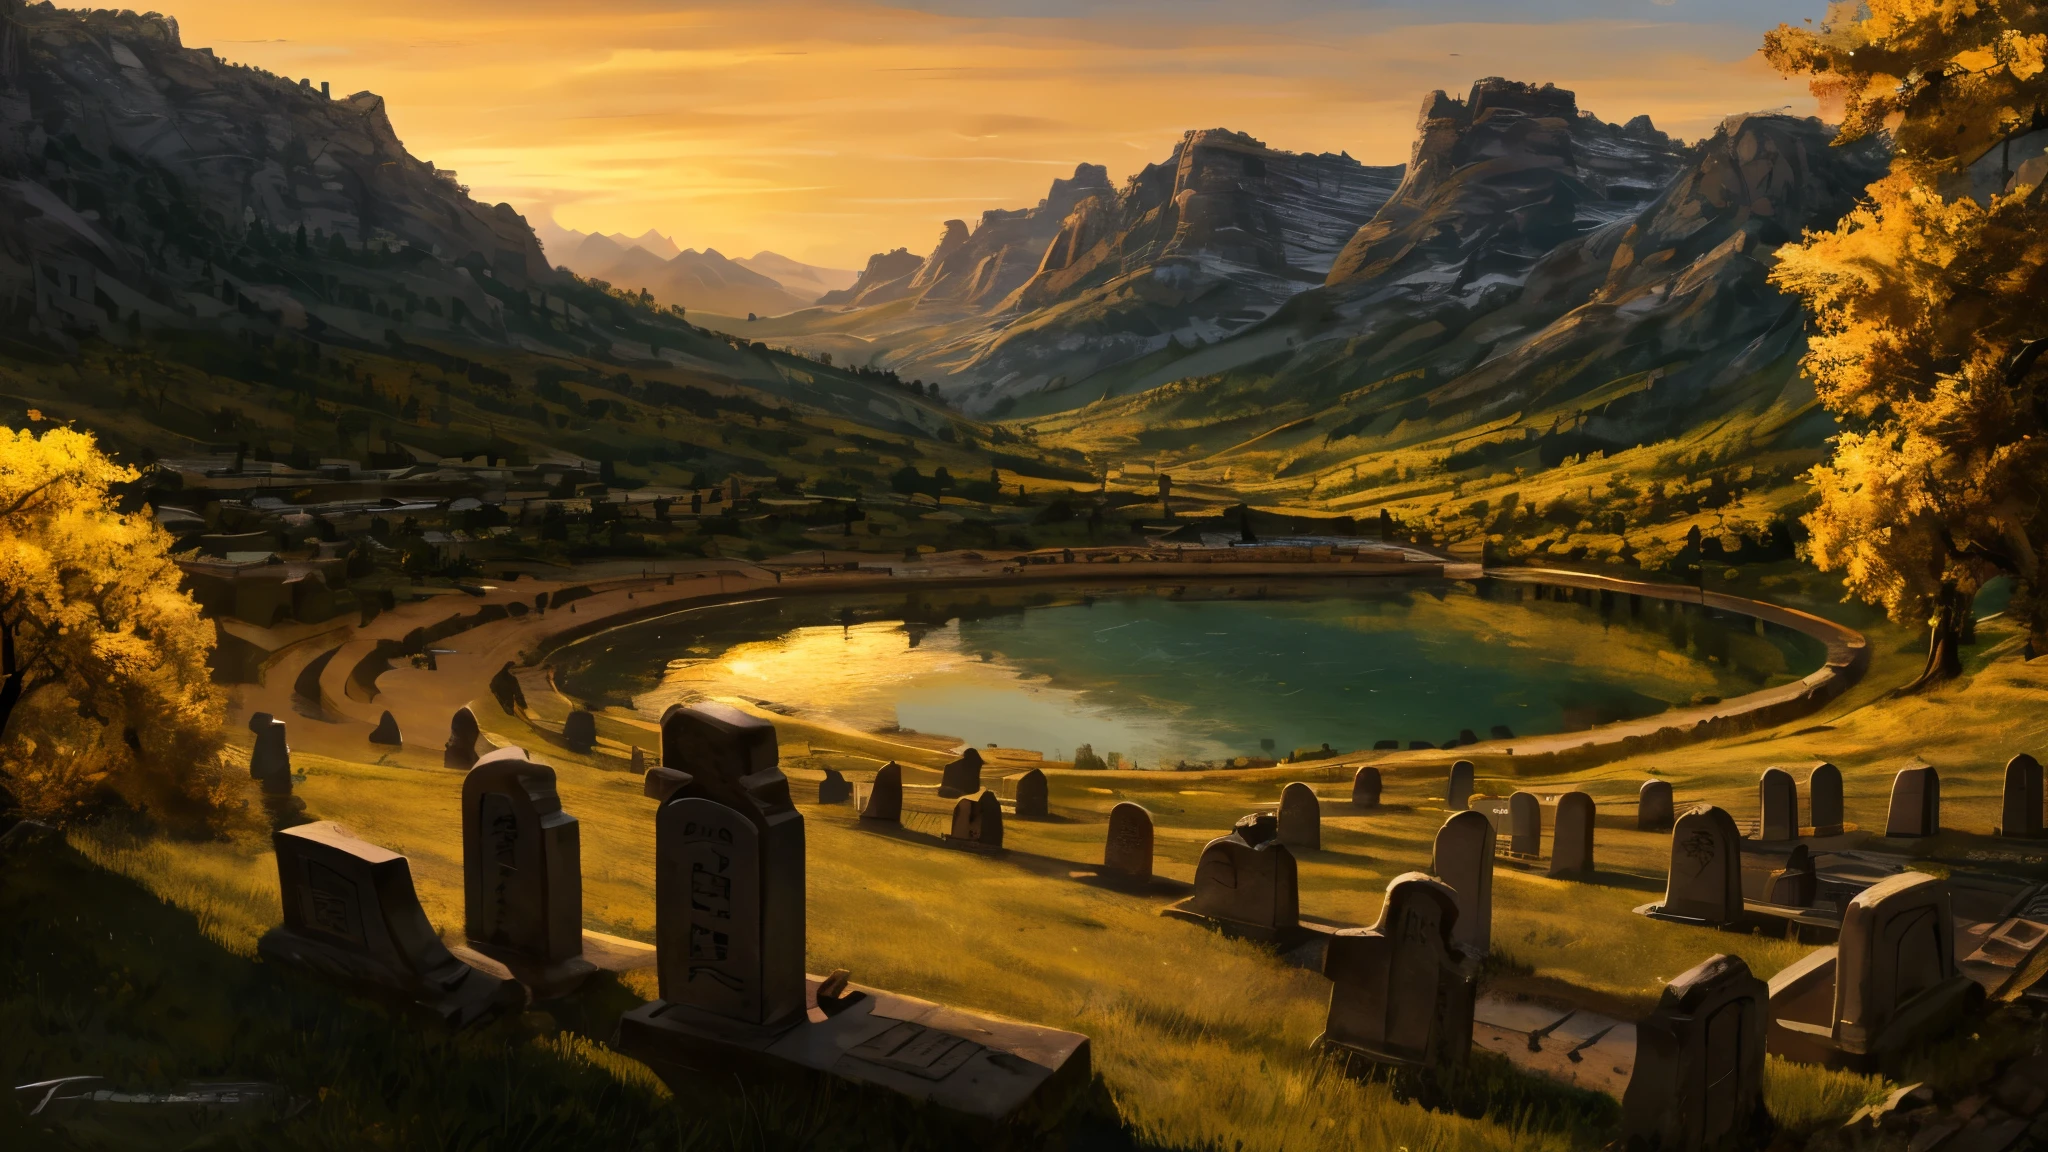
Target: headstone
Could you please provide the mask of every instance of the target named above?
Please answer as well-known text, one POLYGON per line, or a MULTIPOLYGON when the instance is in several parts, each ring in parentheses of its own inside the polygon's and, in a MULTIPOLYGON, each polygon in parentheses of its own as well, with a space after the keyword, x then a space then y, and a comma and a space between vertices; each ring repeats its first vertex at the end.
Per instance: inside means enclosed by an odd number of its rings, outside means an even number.
POLYGON ((259 711, 252 714, 247 723, 249 731, 253 734, 258 733, 275 718, 271 714, 263 711, 259 711))
POLYGON ((1003 843, 1003 819, 1000 798, 992 791, 984 791, 977 797, 962 797, 956 802, 948 840, 986 849, 1000 849, 1003 843))
POLYGON ((1434 840, 1430 873, 1450 887, 1456 897, 1458 912, 1453 932, 1457 941, 1475 954, 1484 957, 1490 949, 1491 893, 1495 858, 1495 836, 1491 821, 1483 813, 1467 811, 1454 814, 1445 821, 1434 840))
POLYGON ((903 794, 900 765, 892 760, 878 771, 871 784, 867 802, 860 813, 860 819, 896 823, 901 820, 903 794))
POLYGON ((476 746, 480 733, 480 727, 471 709, 465 706, 456 710, 450 720, 450 735, 444 749, 444 767, 466 771, 473 767, 478 758, 476 746))
POLYGON ((2041 836, 2043 831, 2043 768, 2033 756, 2023 753, 2012 758, 2006 766, 1999 834, 2006 837, 2032 838, 2041 836))
POLYGON ((1198 860, 1192 896, 1177 907, 1235 933, 1270 941, 1298 929, 1298 884, 1296 862, 1291 852, 1277 838, 1277 821, 1272 815, 1256 814, 1239 819, 1230 835, 1209 842, 1198 860))
POLYGON ((969 746, 961 757, 942 768, 942 779, 937 793, 942 797, 950 798, 976 795, 982 790, 981 773, 984 761, 978 750, 969 746))
POLYGON ((659 807, 656 819, 656 894, 660 1000, 743 1024, 774 1027, 801 1019, 806 1010, 804 828, 779 765, 775 729, 770 723, 721 704, 671 705, 660 722, 663 766, 689 776, 659 807))
POLYGON ((1895 777, 1889 808, 1886 835, 1890 837, 1930 837, 1940 831, 1940 785, 1938 771, 1932 766, 1920 764, 1900 770, 1895 777))
POLYGON ((1516 791, 1509 798, 1510 851, 1516 855, 1536 857, 1541 855, 1541 806, 1537 795, 1524 791, 1516 791))
POLYGON ((453 1026, 462 1027, 504 1008, 517 1008, 526 998, 519 986, 468 966, 447 950, 420 905, 406 858, 361 840, 333 822, 316 822, 273 832, 283 908, 283 925, 262 937, 258 951, 271 962, 297 967, 332 980, 398 993, 427 1007, 453 1026))
POLYGON ((1469 798, 1474 788, 1475 767, 1470 761, 1460 760, 1455 762, 1449 772, 1445 802, 1446 809, 1454 812, 1468 810, 1469 798))
POLYGON ((1810 813, 1816 836, 1838 835, 1844 827, 1843 782, 1840 770, 1829 762, 1818 763, 1810 772, 1807 784, 1810 813))
POLYGON ((1702 921, 1711 926, 1726 926, 1738 921, 1743 913, 1738 831, 1731 815, 1714 805, 1700 805, 1679 817, 1673 827, 1667 893, 1659 909, 1663 914, 1702 921))
POLYGON ((1975 986, 1958 974, 1955 952, 1955 928, 1948 882, 1924 873, 1905 871, 1860 892, 1845 908, 1838 945, 1834 1007, 1836 1045, 1849 1053, 1864 1054, 1896 1048, 1910 1037, 1885 1034, 1903 1024, 1917 1031, 1933 1023, 1923 1015, 1939 1001, 1968 994, 1975 986), (1908 1008, 1915 998, 1929 993, 1927 1002, 1908 1008))
POLYGON ((1015 817, 1021 820, 1046 820, 1049 816, 1049 792, 1047 779, 1043 771, 1034 768, 1016 777, 1013 790, 1013 801, 1015 817))
POLYGON ((850 802, 852 798, 852 786, 837 769, 826 768, 818 787, 817 800, 819 804, 841 804, 850 802))
POLYGON ((1322 970, 1333 984, 1322 1047, 1357 1054, 1378 1063, 1433 1069, 1460 1066, 1471 1049, 1478 963, 1464 954, 1453 933, 1459 912, 1456 894, 1445 884, 1422 873, 1412 872, 1396 877, 1388 886, 1378 921, 1369 929, 1341 930, 1330 936, 1322 970))
POLYGON ((1554 876, 1574 876, 1591 875, 1594 871, 1594 828, 1596 809, 1592 796, 1582 791, 1572 791, 1560 796, 1553 819, 1552 846, 1548 874, 1554 876))
POLYGON ((1149 880, 1153 873, 1153 856, 1154 836, 1152 819, 1148 811, 1137 803, 1118 802, 1110 812, 1105 847, 1104 870, 1124 879, 1149 880))
POLYGON ((1362 766, 1355 771, 1352 789, 1352 805, 1357 808, 1375 808, 1380 805, 1382 790, 1382 777, 1379 769, 1374 766, 1362 766))
POLYGON ((647 770, 647 765, 644 751, 637 743, 631 750, 630 771, 636 775, 644 775, 647 770))
POLYGON ((1625 1148, 1681 1152, 1749 1146, 1769 1123, 1763 1095, 1769 986, 1754 976, 1740 957, 1723 954, 1712 957, 1666 984, 1655 1010, 1636 1024, 1636 1058, 1623 1099, 1622 1143, 1625 1148))
POLYGON ((1674 821, 1674 806, 1672 786, 1668 781, 1653 779, 1644 782, 1639 790, 1638 813, 1638 831, 1664 831, 1670 829, 1674 821))
POLYGON ((590 753, 595 747, 597 736, 594 714, 586 709, 578 708, 570 712, 565 719, 562 734, 565 745, 572 751, 584 754, 590 753))
POLYGON ((1812 906, 1817 895, 1818 883, 1817 869, 1810 850, 1805 843, 1797 843, 1782 865, 1765 875, 1761 896, 1764 902, 1783 907, 1806 908, 1812 906))
POLYGON ((400 730, 393 714, 387 710, 382 713, 379 722, 367 739, 374 744, 394 746, 403 746, 400 730))
POLYGON ((1320 851, 1321 846, 1319 801, 1309 784, 1291 781, 1283 790, 1277 818, 1277 834, 1280 841, 1291 849, 1310 851, 1320 851))
POLYGON ((1765 841, 1784 841, 1798 838, 1801 825, 1798 818, 1798 800, 1796 783, 1790 773, 1775 767, 1764 770, 1759 783, 1759 812, 1758 839, 1765 841))
POLYGON ((503 962, 542 999, 564 992, 596 969, 582 958, 582 903, 579 823, 561 808, 554 769, 531 762, 523 749, 503 748, 481 758, 465 777, 462 791, 464 880, 467 936, 473 948, 503 962))
POLYGON ((292 768, 287 740, 287 725, 282 721, 268 719, 256 731, 256 741, 251 755, 250 776, 262 782, 262 790, 269 794, 289 794, 292 786, 292 768))

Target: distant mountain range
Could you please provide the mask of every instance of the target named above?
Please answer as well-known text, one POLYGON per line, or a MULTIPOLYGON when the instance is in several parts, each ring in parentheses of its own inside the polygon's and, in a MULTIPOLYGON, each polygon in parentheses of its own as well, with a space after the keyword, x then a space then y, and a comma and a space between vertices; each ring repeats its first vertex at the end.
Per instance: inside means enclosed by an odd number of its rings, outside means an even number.
POLYGON ((638 237, 578 232, 549 223, 534 230, 552 262, 586 277, 603 280, 616 287, 649 291, 660 303, 723 316, 778 315, 809 306, 823 296, 855 285, 857 272, 814 266, 765 250, 750 258, 730 259, 714 249, 699 251, 680 248, 673 240, 651 229, 638 237))

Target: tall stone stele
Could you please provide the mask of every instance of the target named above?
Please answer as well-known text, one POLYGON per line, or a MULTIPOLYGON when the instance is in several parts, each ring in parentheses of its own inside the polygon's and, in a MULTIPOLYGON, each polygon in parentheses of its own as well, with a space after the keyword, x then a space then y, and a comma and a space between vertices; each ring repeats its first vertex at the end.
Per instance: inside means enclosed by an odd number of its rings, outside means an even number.
POLYGON ((1653 779, 1644 782, 1639 789, 1637 828, 1641 831, 1667 831, 1672 827, 1674 820, 1674 803, 1672 786, 1668 781, 1653 779))
POLYGON ((1468 950, 1482 957, 1490 951, 1491 893, 1495 860, 1495 837, 1492 823, 1482 812, 1469 811, 1452 814, 1445 822, 1435 838, 1430 873, 1453 890, 1459 911, 1453 930, 1455 939, 1468 950))
POLYGON ((553 768, 532 762, 523 749, 503 748, 483 756, 464 778, 462 812, 466 935, 475 950, 503 962, 540 999, 552 998, 572 989, 596 970, 583 956, 579 823, 562 809, 553 768))
POLYGON ((1329 939, 1322 970, 1333 984, 1325 1031, 1319 1042, 1326 1050, 1361 1056, 1375 1063, 1432 1070, 1462 1065, 1471 1048, 1476 985, 1481 958, 1466 951, 1455 939, 1458 899, 1446 884, 1419 872, 1409 872, 1394 879, 1387 888, 1379 919, 1372 928, 1336 931, 1329 939))
POLYGON ((1740 871, 1739 832, 1730 813, 1713 805, 1701 805, 1680 816, 1673 827, 1666 897, 1656 911, 1667 916, 1700 921, 1711 926, 1727 926, 1741 919, 1744 910, 1740 871))
POLYGON ((1532 857, 1540 856, 1542 819, 1540 802, 1536 794, 1518 790, 1509 797, 1510 851, 1517 856, 1532 857))
POLYGON ((1636 1059, 1623 1099, 1623 1147, 1630 1152, 1693 1152, 1753 1146, 1769 1124, 1763 1096, 1769 989, 1738 956, 1715 955, 1667 984, 1653 1013, 1636 1024, 1636 1059))
POLYGON ((1568 877, 1589 876, 1594 872, 1594 831, 1596 807, 1592 797, 1583 791, 1572 791, 1560 796, 1553 819, 1552 847, 1548 870, 1548 875, 1568 877))
POLYGON ((1378 767, 1369 765, 1358 768, 1354 774, 1351 803, 1356 808, 1376 808, 1381 804, 1382 788, 1382 775, 1378 767))
POLYGON ((1269 814, 1252 814, 1237 821, 1231 834, 1208 842, 1198 860, 1192 896, 1169 910, 1212 924, 1230 934, 1272 942, 1299 930, 1297 865, 1292 853, 1277 838, 1277 821, 1269 814))
POLYGON ((256 737, 250 764, 250 776, 260 781, 264 794, 275 796, 289 795, 292 790, 292 769, 285 722, 261 714, 250 722, 256 737))
POLYGON ((661 721, 662 764, 671 775, 656 815, 656 891, 659 994, 667 1005, 744 1025, 775 1028, 798 1022, 806 1011, 804 826, 780 766, 773 725, 722 704, 671 705, 661 721))
POLYGON ((1808 803, 1816 836, 1839 835, 1845 827, 1842 773, 1832 763, 1822 762, 1811 768, 1808 778, 1808 803))
POLYGON ((466 706, 456 709, 451 717, 449 738, 444 748, 444 767, 466 771, 474 766, 478 758, 477 745, 480 734, 480 726, 472 710, 466 706))
POLYGON ((892 760, 878 771, 871 784, 867 801, 860 813, 860 819, 900 825, 903 799, 902 768, 892 760))
POLYGON ((1940 831, 1940 781, 1937 769, 1923 763, 1900 770, 1895 777, 1888 813, 1886 835, 1890 837, 1932 837, 1940 831))
POLYGON ((1134 881, 1149 881, 1153 874, 1154 830, 1150 812, 1136 803, 1125 801, 1117 803, 1111 810, 1105 844, 1104 871, 1113 878, 1134 881))
POLYGON ((1457 760, 1448 773, 1445 803, 1446 809, 1453 812, 1463 811, 1469 809, 1469 799, 1474 789, 1475 767, 1469 760, 1457 760))
POLYGON ((1309 851, 1321 851, 1320 802, 1312 789, 1307 783, 1291 782, 1283 790, 1277 818, 1277 834, 1280 841, 1291 849, 1309 851))
POLYGON ((1999 835, 2015 838, 2037 838, 2043 834, 2043 768, 2032 755, 2020 754, 2010 759, 2005 770, 1999 835))
POLYGON ((417 1002, 454 1027, 462 1027, 505 1009, 515 1009, 525 1003, 525 993, 516 982, 503 980, 465 964, 446 948, 419 903, 407 860, 330 822, 316 822, 273 832, 284 923, 259 940, 259 952, 269 961, 295 967, 350 986, 387 992, 417 1002))
POLYGON ((1797 786, 1791 774, 1779 768, 1774 767, 1764 770, 1759 781, 1759 816, 1758 839, 1775 842, 1796 839, 1800 832, 1797 786))
POLYGON ((979 751, 970 745, 959 758, 944 767, 938 793, 941 797, 952 798, 977 795, 982 789, 981 776, 984 761, 979 751))

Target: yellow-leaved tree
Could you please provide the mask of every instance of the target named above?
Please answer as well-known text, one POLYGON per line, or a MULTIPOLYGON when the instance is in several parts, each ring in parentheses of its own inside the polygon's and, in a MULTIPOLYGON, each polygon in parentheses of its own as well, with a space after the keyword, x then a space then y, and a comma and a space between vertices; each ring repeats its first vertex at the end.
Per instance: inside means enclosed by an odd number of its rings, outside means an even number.
POLYGON ((133 805, 183 824, 207 820, 226 794, 223 764, 225 696, 208 676, 214 629, 180 585, 180 573, 169 556, 170 538, 145 510, 122 513, 113 488, 136 480, 136 472, 107 458, 89 433, 56 427, 42 434, 0 427, 0 770, 24 813, 62 818, 115 793, 133 805))
POLYGON ((1779 249, 1775 283, 1805 299, 1815 318, 1805 365, 1823 401, 1845 424, 1829 462, 1810 474, 1820 501, 1807 519, 1810 557, 1824 570, 1841 572, 1852 595, 1883 605, 1898 622, 1925 621, 1931 631, 1927 665, 1911 689, 1957 676, 1976 592, 2000 575, 2014 583, 2010 612, 2029 630, 2032 653, 2048 652, 2048 602, 2042 597, 2041 542, 2048 537, 2048 253, 2048 4, 2010 0, 1866 0, 1836 6, 1817 28, 1781 27, 1766 37, 1765 53, 1782 72, 1809 75, 1816 96, 1843 115, 1839 144, 1882 133, 1894 148, 1890 171, 1835 228, 1779 249))

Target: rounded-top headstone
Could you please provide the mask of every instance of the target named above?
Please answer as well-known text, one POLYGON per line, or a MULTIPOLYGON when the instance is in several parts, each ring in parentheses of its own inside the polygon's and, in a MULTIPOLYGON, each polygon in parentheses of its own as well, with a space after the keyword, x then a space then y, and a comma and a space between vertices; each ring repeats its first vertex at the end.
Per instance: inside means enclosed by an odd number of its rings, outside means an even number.
POLYGON ((1564 794, 1559 798, 1553 820, 1552 848, 1548 872, 1554 876, 1571 876, 1590 875, 1594 870, 1594 832, 1596 809, 1594 801, 1588 793, 1575 790, 1564 794))
POLYGON ((1716 927, 1735 923, 1744 914, 1740 867, 1739 832, 1732 816, 1717 806, 1701 804, 1678 818, 1674 825, 1666 896, 1660 910, 1669 915, 1699 920, 1716 927))
POLYGON ((2043 768, 2033 756, 2023 753, 2010 758, 2005 770, 2000 835, 2015 838, 2032 838, 2041 836, 2043 831, 2043 768))
POLYGON ((387 710, 382 712, 379 722, 368 738, 369 742, 381 745, 402 746, 401 734, 393 713, 387 710))
POLYGON ((256 733, 256 740, 250 763, 250 776, 263 782, 263 791, 271 793, 290 793, 292 780, 292 768, 287 740, 287 725, 282 721, 268 719, 256 733))
POLYGON ((1638 831, 1664 831, 1671 828, 1675 817, 1672 785, 1666 780, 1652 779, 1644 782, 1640 788, 1638 806, 1638 831))
POLYGON ((1831 835, 1839 833, 1844 827, 1843 781, 1841 771, 1831 763, 1823 762, 1816 765, 1810 770, 1807 783, 1809 809, 1816 835, 1831 835))
POLYGON ((594 714, 587 709, 579 708, 571 711, 565 719, 562 732, 564 743, 571 751, 587 754, 595 748, 597 735, 594 714))
POLYGON ((1319 801, 1309 784, 1291 781, 1283 790, 1277 821, 1277 835, 1281 842, 1291 848, 1314 851, 1319 851, 1321 846, 1319 801))
POLYGON ((1758 838, 1765 841, 1782 841, 1796 839, 1799 834, 1798 803, 1796 783, 1791 774, 1773 766, 1762 773, 1759 783, 1759 815, 1758 838))
POLYGON ((1454 935, 1459 943, 1483 956, 1490 949, 1491 895, 1495 856, 1495 835, 1493 825, 1485 814, 1468 810, 1450 815, 1435 837, 1430 871, 1456 893, 1459 913, 1454 935))
POLYGON ((1540 801, 1535 794, 1525 791, 1517 791, 1509 797, 1510 851, 1517 855, 1534 857, 1540 855, 1542 818, 1540 801))
POLYGON ((456 710, 451 717, 449 738, 444 748, 444 766, 465 771, 473 767, 478 758, 476 745, 480 736, 480 726, 473 712, 465 706, 456 710))
POLYGON ((1042 770, 1034 768, 1027 771, 1016 778, 1013 794, 1014 814, 1019 820, 1044 820, 1049 818, 1049 790, 1047 777, 1042 770))
POLYGON ((901 767, 892 760, 878 771, 871 785, 867 802, 860 814, 861 819, 895 823, 900 822, 902 807, 902 796, 901 767))
POLYGON ((1475 767, 1469 760, 1458 760, 1452 765, 1448 776, 1445 803, 1447 810, 1454 812, 1468 810, 1469 799, 1474 789, 1475 767))
POLYGON ((1140 805, 1126 801, 1117 803, 1111 810, 1105 845, 1104 869, 1125 878, 1143 880, 1151 878, 1153 870, 1154 829, 1150 813, 1140 805))
POLYGON ((1923 764, 1916 764, 1898 772, 1895 777, 1888 815, 1886 835, 1890 837, 1928 837, 1936 835, 1940 829, 1940 783, 1937 768, 1923 764))
POLYGON ((1352 790, 1352 803, 1355 808, 1374 808, 1379 806, 1382 793, 1382 777, 1379 768, 1370 765, 1358 767, 1354 775, 1352 790))

